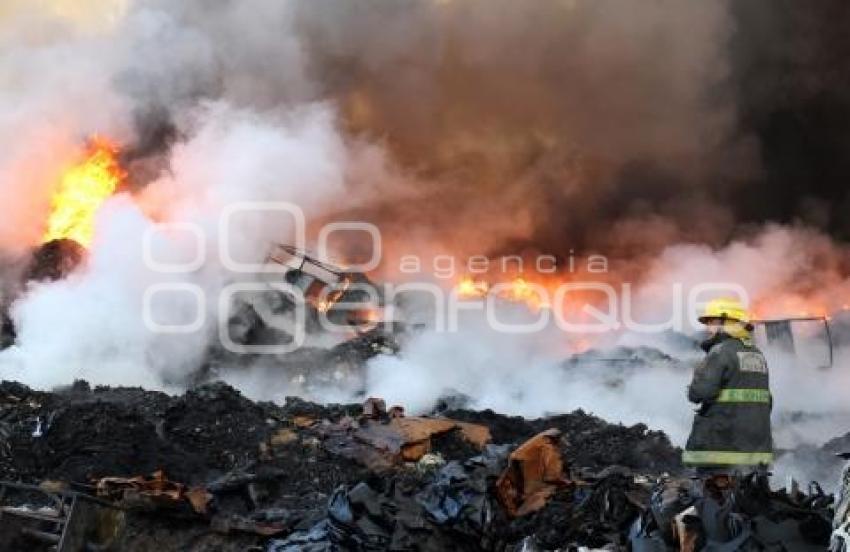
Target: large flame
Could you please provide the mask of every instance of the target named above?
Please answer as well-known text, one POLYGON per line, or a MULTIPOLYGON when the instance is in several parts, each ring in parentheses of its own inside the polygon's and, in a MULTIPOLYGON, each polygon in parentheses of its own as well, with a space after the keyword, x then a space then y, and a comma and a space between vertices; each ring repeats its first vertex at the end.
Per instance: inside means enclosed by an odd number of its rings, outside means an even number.
MULTIPOLYGON (((550 291, 545 284, 537 283, 531 283, 523 277, 516 277, 508 281, 499 284, 497 295, 502 299, 525 304, 534 311, 544 308, 549 308, 548 296, 550 291)), ((488 281, 476 280, 470 277, 465 277, 459 281, 454 290, 458 297, 465 299, 472 299, 483 298, 494 290, 488 281)))
POLYGON ((77 164, 71 167, 63 174, 57 190, 51 201, 51 212, 43 239, 44 243, 56 239, 71 239, 84 246, 88 246, 92 241, 94 230, 94 218, 97 210, 108 197, 112 195, 124 176, 117 159, 118 150, 113 144, 102 138, 93 138, 83 159, 77 164))

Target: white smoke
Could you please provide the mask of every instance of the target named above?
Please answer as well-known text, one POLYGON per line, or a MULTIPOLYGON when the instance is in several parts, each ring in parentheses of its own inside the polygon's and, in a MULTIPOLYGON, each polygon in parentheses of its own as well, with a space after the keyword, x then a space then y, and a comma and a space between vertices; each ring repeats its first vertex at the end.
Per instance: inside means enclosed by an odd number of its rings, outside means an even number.
POLYGON ((5 251, 22 251, 38 241, 43 228, 38 221, 44 221, 48 212, 51 188, 78 150, 81 142, 93 134, 104 133, 122 142, 130 137, 130 103, 114 90, 111 82, 114 64, 114 52, 110 39, 78 32, 63 20, 29 6, 28 10, 14 11, 4 17, 0 14, 0 100, 0 139, 5 144, 0 155, 0 199, 4 212, 0 220, 0 247, 5 251))
POLYGON ((215 104, 199 111, 184 130, 190 137, 172 150, 170 172, 148 186, 135 200, 120 194, 106 202, 99 215, 96 238, 87 264, 70 278, 53 283, 35 284, 15 304, 11 313, 20 333, 15 346, 0 354, 0 374, 43 388, 80 378, 99 383, 159 386, 182 383, 182 377, 199 368, 216 329, 219 290, 235 276, 224 269, 219 256, 219 240, 224 239, 233 259, 246 263, 260 263, 272 240, 289 241, 293 236, 293 222, 272 212, 251 213, 249 218, 234 217, 230 233, 220 235, 218 226, 223 208, 237 201, 297 203, 308 216, 327 207, 326 202, 342 191, 345 152, 333 125, 332 112, 320 105, 279 116, 269 113, 264 116, 215 104), (189 324, 201 312, 203 329, 186 335, 163 336, 144 323, 145 293, 157 284, 191 284, 202 292, 202 312, 191 295, 174 291, 154 295, 149 316, 160 325, 189 324), (158 263, 185 264, 201 254, 206 260, 199 269, 183 274, 162 273, 148 263, 143 253, 145 232, 152 232, 151 255, 158 263), (170 223, 192 223, 206 239, 200 243, 178 226, 155 227, 152 219, 170 223))
MULTIPOLYGON (((5 211, 0 224, 0 248, 13 252, 38 244, 53 185, 89 135, 101 133, 123 145, 134 142, 133 122, 158 106, 168 106, 177 139, 165 158, 163 172, 137 194, 119 194, 106 202, 98 215, 97 235, 85 265, 67 280, 31 285, 9 310, 19 334, 15 345, 0 355, 0 374, 42 388, 82 378, 98 383, 173 388, 199 367, 215 333, 219 290, 236 276, 223 268, 219 253, 221 239, 237 262, 259 263, 272 241, 292 241, 293 221, 270 211, 235 217, 225 237, 218 230, 223 210, 237 202, 292 202, 309 218, 326 210, 343 190, 348 152, 336 124, 333 105, 305 101, 309 82, 303 75, 302 55, 291 26, 290 6, 273 2, 233 2, 211 11, 199 3, 152 2, 100 2, 89 6, 23 3, 0 10, 0 42, 5 53, 0 61, 0 104, 14 107, 0 112, 0 136, 7 145, 0 156, 0 197, 5 211), (164 335, 151 331, 144 318, 145 297, 152 285, 191 285, 202 292, 201 330, 186 335, 164 335), (145 234, 152 230, 151 255, 161 263, 186 263, 200 254, 205 259, 200 268, 181 274, 161 273, 145 261, 145 234), (183 227, 155 228, 156 223, 190 224, 201 230, 202 244, 183 227), (288 97, 302 99, 288 105, 288 97)), ((163 325, 189 322, 200 313, 193 295, 167 290, 151 297, 150 318, 163 325)))
MULTIPOLYGON (((258 262, 270 242, 292 239, 291 221, 268 212, 240 218, 226 239, 218 233, 222 212, 237 202, 294 202, 312 219, 380 197, 396 202, 393 247, 405 255, 447 244, 467 252, 509 237, 529 239, 537 211, 521 202, 566 203, 577 213, 599 207, 594 191, 618 185, 599 166, 647 155, 666 169, 696 166, 705 139, 715 143, 733 121, 728 103, 706 107, 703 91, 725 77, 726 64, 719 52, 729 28, 723 4, 660 3, 629 10, 618 4, 563 2, 553 9, 503 1, 501 10, 479 3, 423 3, 399 19, 394 7, 352 16, 351 3, 328 4, 261 1, 221 2, 212 10, 202 1, 91 2, 89 9, 72 9, 67 1, 50 6, 17 0, 0 7, 0 205, 0 251, 17 255, 39 242, 53 184, 86 137, 101 132, 124 144, 145 141, 140 128, 152 111, 163 110, 174 129, 173 143, 164 148, 162 170, 141 189, 116 195, 103 206, 87 264, 65 281, 31 285, 10 310, 19 334, 16 345, 0 354, 0 374, 44 389, 77 379, 179 390, 186 376, 199 368, 215 338, 219 291, 238 275, 223 269, 218 253, 221 239, 240 261, 258 262), (201 330, 187 335, 160 335, 144 324, 144 293, 158 284, 190 284, 203 292, 201 330), (144 263, 144 235, 158 223, 192 223, 203 230, 203 265, 187 274, 165 274, 144 263), (457 159, 486 160, 482 173, 429 182, 427 174, 406 175, 389 161, 380 135, 351 135, 359 129, 378 130, 397 140, 404 155, 427 150, 437 166, 467 167, 457 159), (482 82, 493 84, 492 98, 443 94, 444 87, 464 85, 452 72, 467 65, 480 68, 482 82), (530 199, 533 181, 518 179, 505 194, 499 177, 531 164, 551 191, 530 199), (555 44, 570 63, 554 72, 550 83, 538 82, 541 59, 548 59, 555 44), (356 72, 324 75, 349 56, 372 81, 356 72), (586 176, 562 158, 592 158, 586 176), (425 185, 434 185, 439 201, 424 209, 425 185), (457 178, 479 181, 482 187, 459 186, 457 178), (337 111, 346 112, 353 131, 338 121, 337 111), (658 27, 667 16, 676 24, 658 27)), ((526 335, 499 333, 473 312, 454 333, 424 330, 410 338, 400 356, 380 356, 369 364, 365 392, 417 411, 428 411, 440 397, 453 393, 468 396, 471 406, 531 417, 583 408, 613 422, 644 423, 666 431, 682 445, 691 424, 684 390, 691 375, 686 365, 699 355, 665 334, 615 333, 608 337, 568 335, 554 328, 526 335), (571 344, 587 336, 604 352, 618 345, 655 347, 684 363, 656 361, 637 371, 614 362, 565 363, 571 344)), ((671 244, 652 260, 634 292, 634 317, 646 321, 673 320, 687 329, 694 314, 673 310, 672 287, 687 289, 706 282, 737 283, 770 314, 841 303, 850 293, 840 261, 847 253, 824 236, 805 229, 771 226, 719 250, 700 243, 679 243, 677 226, 660 216, 628 220, 610 230, 611 239, 671 244)), ((844 431, 846 352, 840 351, 832 371, 773 360, 778 445, 821 442, 844 431)), ((156 234, 151 246, 157 259, 174 263, 191 260, 197 253, 193 237, 174 228, 156 234)), ((186 323, 198 313, 190 295, 163 293, 151 304, 151 314, 160 324, 186 323)), ((292 388, 267 371, 227 373, 226 378, 253 396, 278 397, 292 388)), ((694 225, 711 229, 732 217, 713 206, 694 225)), ((320 399, 354 398, 360 390, 329 389, 320 399)), ((736 153, 750 170, 747 144, 736 153)), ((519 320, 525 315, 509 307, 506 314, 519 320)))
MULTIPOLYGON (((550 325, 545 331, 527 335, 498 332, 482 316, 468 317, 457 333, 427 331, 413 338, 398 357, 379 357, 370 364, 367 394, 381 396, 419 411, 431 410, 441 396, 457 393, 470 397, 472 407, 526 416, 536 416, 582 408, 611 421, 631 424, 641 422, 668 432, 675 444, 683 445, 690 429, 692 405, 686 401, 686 387, 690 380, 693 365, 702 355, 687 338, 666 332, 614 331, 602 336, 568 334, 550 325), (649 357, 643 370, 626 370, 628 358, 566 365, 568 342, 583 337, 591 338, 603 357, 617 357, 617 346, 654 348, 680 361, 674 363, 649 357)), ((715 283, 699 300, 706 301, 728 284, 740 286, 753 303, 763 303, 765 313, 778 314, 772 299, 787 300, 803 281, 820 280, 821 287, 816 294, 806 293, 805 297, 822 297, 825 305, 835 305, 848 284, 839 273, 813 269, 829 240, 808 230, 771 226, 749 240, 738 241, 718 250, 699 245, 671 245, 655 260, 644 283, 636 286, 632 313, 635 320, 648 323, 668 322, 685 335, 697 332, 696 311, 675 307, 676 287, 681 297, 700 284, 715 283)), ((795 324, 795 330, 805 330, 797 341, 797 357, 768 350, 775 399, 774 416, 776 446, 789 449, 804 444, 818 445, 850 429, 848 358, 843 348, 836 351, 834 365, 829 369, 829 343, 818 321, 795 324)), ((840 253, 827 247, 829 256, 840 253)))
MULTIPOLYGON (((580 408, 611 421, 631 424, 643 422, 666 430, 678 441, 687 433, 682 421, 682 412, 688 408, 683 393, 689 375, 680 364, 662 362, 642 370, 634 370, 628 357, 616 358, 616 353, 602 356, 603 360, 586 360, 572 366, 563 346, 572 337, 551 326, 541 332, 526 334, 513 334, 495 330, 481 313, 472 313, 463 317, 461 326, 454 332, 426 331, 412 338, 398 357, 379 357, 370 363, 367 384, 367 395, 384 397, 390 403, 403 405, 414 412, 426 412, 432 409, 440 398, 455 395, 468 398, 468 407, 478 409, 489 408, 501 413, 531 417, 567 412, 580 408)), ((524 317, 515 308, 506 307, 499 315, 518 325, 524 317)))

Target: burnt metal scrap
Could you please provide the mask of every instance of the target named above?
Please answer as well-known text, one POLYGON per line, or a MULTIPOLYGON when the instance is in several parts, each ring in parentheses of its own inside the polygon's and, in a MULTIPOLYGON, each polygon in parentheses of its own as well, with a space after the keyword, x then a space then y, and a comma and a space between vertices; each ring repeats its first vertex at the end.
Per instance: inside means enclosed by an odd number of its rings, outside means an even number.
POLYGON ((229 324, 230 338, 245 346, 288 341, 296 328, 291 318, 298 307, 302 311, 303 319, 300 323, 312 334, 323 330, 321 322, 323 318, 338 328, 349 328, 353 331, 366 331, 383 321, 383 298, 379 288, 360 272, 355 272, 319 259, 300 249, 282 244, 273 244, 266 258, 266 270, 259 276, 267 286, 266 290, 247 295, 235 302, 229 324))
POLYGON ((556 429, 549 429, 527 441, 509 455, 506 467, 496 483, 496 492, 500 502, 510 517, 523 516, 542 508, 551 497, 562 487, 566 486, 570 483, 564 478, 564 468, 560 451, 556 445, 560 432, 556 429))
POLYGON ((760 320, 751 321, 757 328, 763 326, 767 349, 793 355, 797 355, 797 337, 794 330, 795 325, 809 324, 814 326, 817 330, 817 339, 823 343, 825 354, 820 368, 832 368, 834 361, 834 346, 830 318, 825 316, 802 316, 776 319, 760 320))
POLYGON ((63 482, 44 481, 39 486, 5 481, 0 484, 0 546, 5 550, 72 552, 79 550, 110 550, 113 536, 122 529, 125 519, 122 511, 108 502, 93 497, 88 494, 71 490, 63 482))
POLYGON ((160 469, 149 476, 140 476, 128 478, 122 477, 105 477, 96 481, 95 488, 97 497, 109 499, 120 505, 128 505, 155 510, 162 508, 170 508, 177 509, 188 504, 195 513, 202 515, 206 513, 212 496, 206 489, 199 487, 190 489, 181 483, 170 481, 160 469))

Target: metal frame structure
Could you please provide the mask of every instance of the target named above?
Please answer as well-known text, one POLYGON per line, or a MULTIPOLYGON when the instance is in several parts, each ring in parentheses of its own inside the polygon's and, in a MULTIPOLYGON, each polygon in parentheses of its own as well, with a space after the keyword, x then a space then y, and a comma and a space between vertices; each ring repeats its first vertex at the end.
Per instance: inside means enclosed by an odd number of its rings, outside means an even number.
POLYGON ((48 490, 39 486, 7 481, 0 481, 0 523, 12 518, 21 522, 20 533, 41 542, 58 552, 75 552, 91 548, 85 537, 86 530, 93 518, 93 509, 99 508, 120 509, 108 502, 84 493, 67 490, 48 490), (15 493, 42 494, 53 507, 46 511, 32 510, 6 505, 5 502, 9 495, 15 493), (39 525, 42 527, 33 527, 28 524, 39 525))
POLYGON ((292 269, 301 271, 330 284, 337 283, 345 277, 346 271, 340 267, 335 266, 321 261, 311 256, 305 251, 291 246, 280 244, 275 244, 272 250, 267 257, 267 261, 286 266, 292 269), (276 253, 284 252, 288 257, 276 253))
POLYGON ((824 327, 829 354, 829 362, 827 367, 830 368, 834 366, 834 349, 831 331, 829 323, 829 318, 825 316, 803 316, 797 317, 750 320, 753 325, 763 325, 772 323, 811 322, 822 322, 824 327))

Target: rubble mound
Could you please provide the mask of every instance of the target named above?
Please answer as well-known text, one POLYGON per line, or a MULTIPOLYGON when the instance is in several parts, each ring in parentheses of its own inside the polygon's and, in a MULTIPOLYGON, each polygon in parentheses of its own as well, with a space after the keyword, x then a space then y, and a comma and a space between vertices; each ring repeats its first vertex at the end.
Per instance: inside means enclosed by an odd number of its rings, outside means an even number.
POLYGON ((173 401, 162 416, 162 434, 165 440, 179 445, 183 449, 199 454, 206 468, 226 471, 256 460, 257 445, 270 434, 275 421, 269 415, 267 409, 247 399, 230 386, 222 383, 212 383, 190 390, 183 396, 173 401))
POLYGON ((680 449, 673 446, 664 432, 650 430, 643 424, 628 426, 613 424, 579 410, 572 413, 530 420, 521 417, 501 415, 490 410, 476 411, 461 409, 443 410, 442 415, 456 420, 482 424, 490 428, 495 443, 519 443, 548 428, 557 428, 563 435, 563 455, 571 465, 592 468, 604 468, 615 464, 650 473, 677 472, 682 469, 680 449))
POLYGON ((73 535, 86 535, 89 549, 171 552, 181 551, 484 550, 537 550, 583 546, 625 548, 631 526, 647 518, 652 490, 681 469, 678 452, 663 433, 608 423, 582 411, 532 420, 458 408, 429 416, 405 416, 403 410, 374 397, 361 405, 320 405, 289 397, 283 404, 252 401, 220 381, 201 385, 178 397, 137 388, 90 387, 85 381, 53 392, 38 392, 13 381, 0 383, 0 498, 0 550, 48 550, 54 517, 74 526, 73 535))

